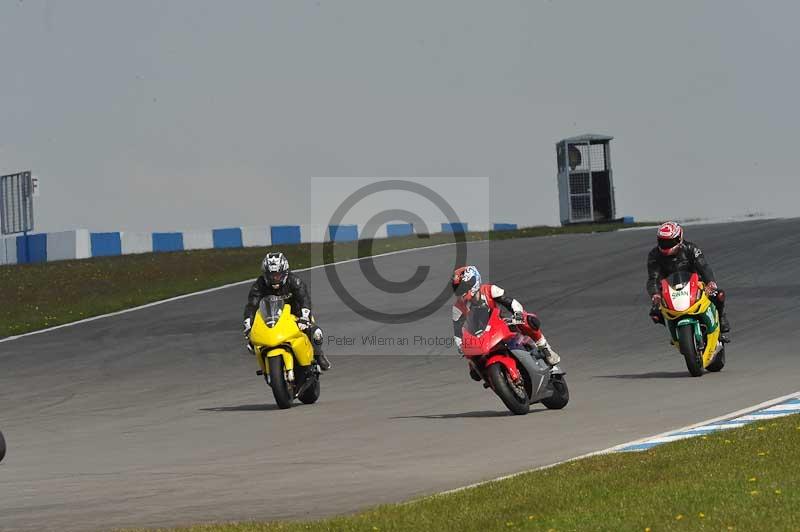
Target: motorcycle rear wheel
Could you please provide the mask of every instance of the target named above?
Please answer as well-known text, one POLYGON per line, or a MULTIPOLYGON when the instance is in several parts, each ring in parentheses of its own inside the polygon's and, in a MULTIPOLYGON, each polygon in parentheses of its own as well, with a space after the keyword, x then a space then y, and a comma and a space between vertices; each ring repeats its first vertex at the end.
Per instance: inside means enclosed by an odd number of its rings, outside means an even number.
POLYGON ((718 372, 722 370, 726 362, 725 347, 723 346, 717 354, 712 362, 708 365, 706 369, 710 372, 718 372))
POLYGON ((292 396, 289 390, 285 377, 283 359, 280 355, 268 358, 269 367, 270 383, 277 405, 282 409, 289 409, 292 405, 292 396))
POLYGON ((526 393, 523 400, 513 389, 506 369, 501 363, 493 363, 487 369, 487 376, 493 389, 504 404, 514 415, 526 415, 529 411, 529 399, 526 393))
POLYGON ((678 330, 679 347, 680 351, 684 356, 687 368, 692 377, 699 377, 703 375, 703 364, 701 355, 698 351, 693 327, 689 326, 680 326, 678 330))
POLYGON ((321 389, 319 375, 314 374, 311 369, 306 368, 304 371, 306 372, 305 379, 314 379, 314 383, 302 393, 297 398, 304 404, 313 404, 320 398, 321 389))
POLYGON ((565 379, 563 375, 558 375, 553 377, 552 384, 554 392, 552 396, 542 399, 541 402, 547 409, 562 409, 569 403, 569 390, 565 379))

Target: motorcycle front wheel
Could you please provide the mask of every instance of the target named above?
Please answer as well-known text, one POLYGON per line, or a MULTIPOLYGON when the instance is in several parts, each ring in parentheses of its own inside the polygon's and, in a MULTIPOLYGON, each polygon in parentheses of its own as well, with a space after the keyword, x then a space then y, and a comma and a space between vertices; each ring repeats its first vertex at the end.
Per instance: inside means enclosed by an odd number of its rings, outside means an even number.
POLYGON ((2 432, 0 432, 0 461, 2 461, 6 453, 6 443, 3 436, 2 432))
POLYGON ((289 390, 285 377, 283 359, 281 356, 268 357, 269 369, 270 383, 277 405, 282 409, 287 409, 291 407, 292 403, 292 396, 289 390))
POLYGON ((529 399, 522 385, 515 385, 509 375, 505 367, 499 363, 494 363, 487 368, 487 376, 492 388, 508 409, 515 415, 526 415, 529 411, 529 399))
POLYGON ((687 368, 692 377, 701 377, 703 373, 703 364, 701 355, 698 351, 693 326, 680 326, 678 330, 679 347, 680 351, 684 356, 687 368))

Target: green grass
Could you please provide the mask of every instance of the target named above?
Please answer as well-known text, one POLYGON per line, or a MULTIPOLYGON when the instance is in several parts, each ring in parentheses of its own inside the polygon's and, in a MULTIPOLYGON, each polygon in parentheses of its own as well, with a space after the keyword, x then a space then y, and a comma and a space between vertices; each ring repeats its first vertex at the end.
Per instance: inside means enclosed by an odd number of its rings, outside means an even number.
MULTIPOLYGON (((15 335, 83 319, 225 284, 255 278, 259 273, 260 262, 267 250, 263 248, 239 248, 220 250, 200 250, 183 252, 131 255, 26 265, 0 266, 0 337, 15 335)), ((398 250, 453 242, 453 235, 435 234, 424 237, 404 237, 335 244, 330 253, 324 253, 322 244, 304 244, 269 247, 286 253, 294 269, 318 264, 398 250)), ((472 232, 465 235, 467 241, 531 237, 568 233, 612 231, 624 226, 617 224, 561 226, 559 227, 534 227, 502 232, 472 232)))
POLYGON ((698 530, 721 531, 800 531, 800 415, 794 415, 706 436, 662 445, 645 452, 600 455, 446 495, 439 495, 408 504, 381 506, 360 514, 312 522, 252 523, 207 525, 167 530, 196 532, 392 531, 410 530, 445 531, 535 530, 540 531, 681 531, 698 530))

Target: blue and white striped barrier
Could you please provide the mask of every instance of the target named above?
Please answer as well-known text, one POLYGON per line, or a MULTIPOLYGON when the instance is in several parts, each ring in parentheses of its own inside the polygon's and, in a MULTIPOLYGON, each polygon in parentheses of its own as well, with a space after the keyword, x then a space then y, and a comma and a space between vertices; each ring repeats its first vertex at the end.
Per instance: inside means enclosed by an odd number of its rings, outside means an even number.
POLYGON ((469 224, 466 222, 460 222, 456 223, 441 223, 441 233, 465 233, 469 231, 469 224))
POLYGON ((91 257, 122 255, 122 240, 119 232, 110 232, 106 233, 90 233, 91 251, 91 257))
MULTIPOLYGON (((91 232, 84 230, 31 234, 27 237, 17 236, 0 239, 0 264, 20 264, 157 252, 170 252, 200 249, 215 249, 270 246, 329 241, 344 242, 358 240, 361 236, 361 226, 352 224, 331 226, 309 225, 289 225, 232 227, 201 231, 151 232, 91 232)), ((373 238, 385 238, 411 236, 415 234, 415 227, 407 222, 381 225, 373 238)), ((441 223, 441 233, 458 233, 470 231, 469 223, 441 223)), ((509 223, 495 223, 491 228, 496 231, 513 230, 518 225, 509 223)), ((489 226, 473 225, 472 230, 485 231, 489 226)))
POLYGON ((387 237, 399 237, 410 236, 414 234, 414 228, 413 224, 407 223, 400 224, 387 224, 386 229, 387 237))
POLYGON ((505 223, 495 223, 493 226, 493 230, 496 231, 505 231, 516 230, 518 229, 517 224, 505 223))
POLYGON ((741 427, 753 422, 760 421, 800 413, 800 394, 792 394, 794 395, 777 403, 747 411, 724 418, 710 421, 697 425, 651 437, 614 448, 612 452, 631 452, 647 450, 661 444, 708 434, 729 429, 741 427))

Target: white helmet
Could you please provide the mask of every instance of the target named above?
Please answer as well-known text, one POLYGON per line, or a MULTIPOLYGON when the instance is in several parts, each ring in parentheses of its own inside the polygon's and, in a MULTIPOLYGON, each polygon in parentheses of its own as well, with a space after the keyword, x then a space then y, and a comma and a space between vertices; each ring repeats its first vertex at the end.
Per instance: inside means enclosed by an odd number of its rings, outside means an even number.
POLYGON ((261 267, 265 281, 275 289, 286 283, 290 270, 288 261, 283 253, 279 252, 269 252, 262 262, 261 267))

